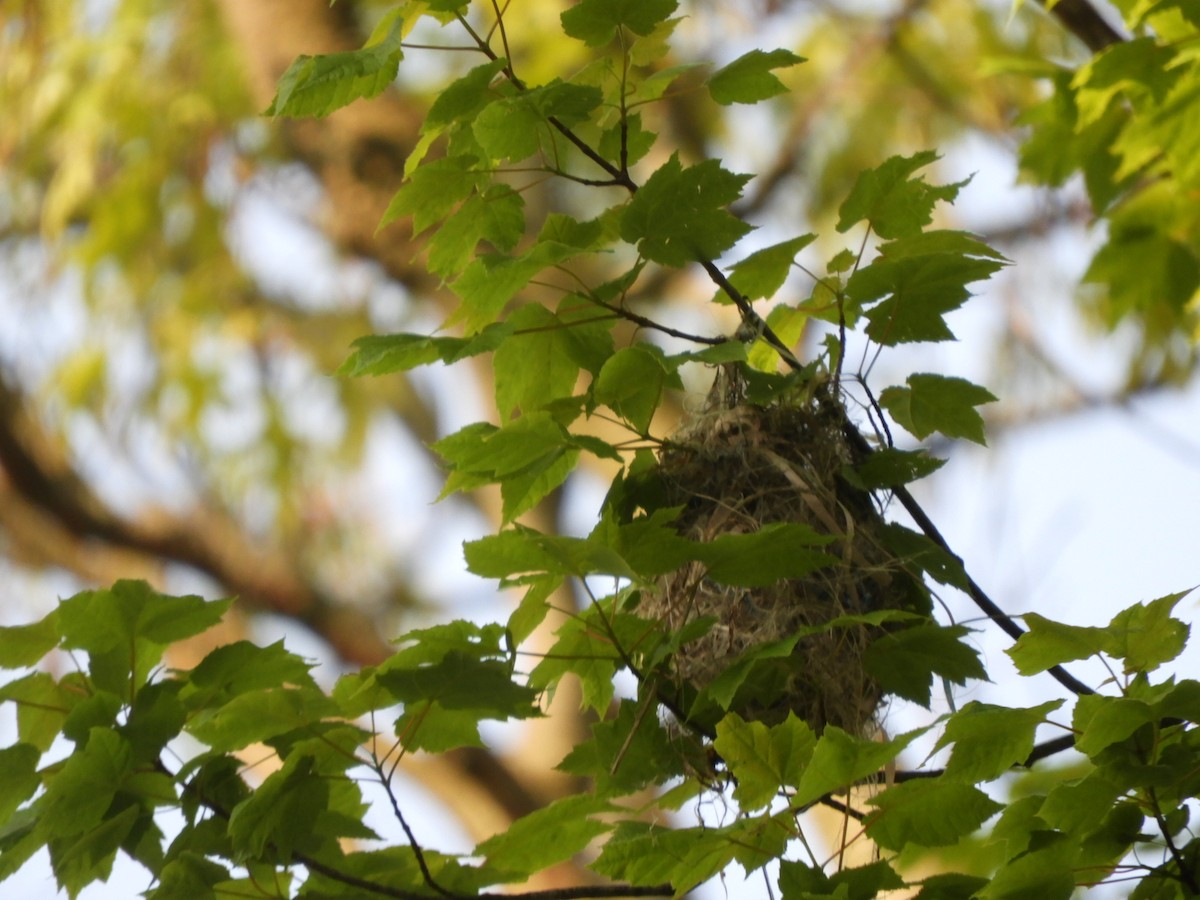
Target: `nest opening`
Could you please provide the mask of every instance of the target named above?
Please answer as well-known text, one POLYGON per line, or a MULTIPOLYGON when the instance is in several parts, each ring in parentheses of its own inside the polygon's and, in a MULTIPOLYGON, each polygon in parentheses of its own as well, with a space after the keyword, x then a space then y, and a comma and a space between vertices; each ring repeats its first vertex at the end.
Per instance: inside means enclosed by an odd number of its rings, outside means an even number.
MULTIPOLYGON (((704 410, 671 440, 659 456, 657 472, 668 505, 683 508, 675 524, 683 536, 704 543, 725 534, 751 533, 770 523, 802 523, 834 539, 824 549, 835 561, 803 578, 783 579, 762 588, 722 584, 706 577, 704 564, 695 561, 661 578, 656 588, 643 593, 639 610, 675 633, 703 616, 716 620, 706 634, 686 644, 671 662, 671 674, 681 684, 700 692, 749 649, 788 638, 806 627, 822 625, 840 616, 890 608, 912 608, 915 580, 880 540, 884 521, 872 495, 849 484, 840 473, 854 461, 843 429, 846 414, 833 392, 821 387, 806 397, 780 397, 763 406, 746 401, 744 379, 735 365, 721 367, 704 410)), ((864 652, 885 628, 856 623, 801 636, 788 658, 767 660, 739 690, 731 709, 748 719, 778 723, 792 711, 819 733, 828 723, 857 734, 867 734, 876 722, 884 692, 863 667, 864 652)))

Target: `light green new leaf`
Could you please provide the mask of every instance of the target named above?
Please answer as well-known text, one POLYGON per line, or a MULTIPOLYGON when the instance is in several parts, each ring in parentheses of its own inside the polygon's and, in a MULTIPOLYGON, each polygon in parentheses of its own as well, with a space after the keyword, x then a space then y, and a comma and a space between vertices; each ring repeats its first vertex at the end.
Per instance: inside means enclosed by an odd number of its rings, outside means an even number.
POLYGON ((766 807, 776 798, 783 787, 797 784, 816 744, 816 737, 810 728, 791 713, 783 723, 770 727, 760 722, 746 722, 735 713, 730 713, 717 724, 714 746, 736 780, 734 795, 743 810, 750 811, 766 807))
POLYGON ((594 333, 589 335, 575 334, 576 330, 540 304, 528 304, 515 312, 506 320, 515 333, 496 350, 493 363, 496 405, 502 419, 507 420, 517 408, 524 413, 536 411, 552 400, 572 394, 580 368, 577 361, 576 341, 609 337, 608 328, 593 326, 580 326, 594 333))
POLYGON ((1171 616, 1171 612, 1180 600, 1191 593, 1191 589, 1162 597, 1148 603, 1139 603, 1118 613, 1107 626, 1105 651, 1114 658, 1123 660, 1126 674, 1152 671, 1164 663, 1176 658, 1184 650, 1189 634, 1189 625, 1171 616))
POLYGON ((312 757, 294 756, 286 761, 282 769, 270 775, 254 793, 231 811, 228 822, 228 833, 238 859, 261 860, 270 849, 279 854, 280 863, 289 860, 294 851, 313 851, 321 842, 313 832, 313 824, 327 808, 330 790, 328 780, 314 771, 312 757))
POLYGON ((314 56, 303 55, 296 59, 280 79, 276 94, 265 114, 272 116, 323 116, 358 99, 377 96, 395 80, 403 53, 402 47, 403 31, 402 22, 396 21, 388 35, 378 43, 358 50, 314 56))
POLYGON ((502 832, 478 845, 473 855, 486 858, 488 866, 509 876, 509 880, 523 881, 531 875, 566 861, 586 849, 595 838, 609 830, 613 826, 592 817, 598 814, 614 811, 612 804, 604 798, 581 794, 560 799, 515 821, 502 832))
POLYGON ((298 728, 303 728, 325 717, 336 715, 341 711, 337 705, 318 690, 307 689, 273 688, 240 694, 213 712, 197 716, 188 724, 186 731, 215 750, 225 752, 239 749, 298 728))
POLYGON ((492 81, 504 68, 506 60, 496 59, 475 67, 440 90, 429 110, 422 125, 422 133, 437 132, 456 121, 473 118, 493 99, 492 81))
POLYGON ((1032 675, 1063 663, 1086 658, 1103 651, 1108 643, 1105 628, 1072 626, 1048 619, 1036 613, 1027 613, 1022 618, 1028 630, 1014 645, 1005 651, 1011 658, 1018 672, 1023 675, 1032 675))
POLYGON ((79 892, 93 882, 107 880, 111 874, 112 866, 117 852, 126 841, 139 817, 139 811, 136 806, 130 805, 110 816, 85 832, 69 840, 56 842, 51 845, 51 865, 56 881, 71 896, 77 896, 79 892))
POLYGON ((507 253, 514 249, 525 231, 524 201, 521 195, 506 185, 494 185, 482 193, 472 194, 438 229, 429 243, 428 269, 444 279, 449 279, 460 273, 474 256, 479 242, 487 240, 496 250, 507 253))
POLYGON ((439 360, 448 364, 466 358, 495 350, 511 335, 513 327, 506 323, 493 323, 470 337, 431 336, 418 334, 369 335, 358 338, 353 342, 354 350, 336 372, 340 375, 355 377, 370 375, 384 375, 412 369, 439 360))
POLYGON ((227 700, 245 692, 289 685, 316 689, 316 684, 310 673, 314 664, 286 650, 282 639, 264 648, 249 641, 239 641, 221 646, 207 655, 188 675, 189 686, 182 694, 183 701, 193 709, 209 704, 216 698, 227 700))
POLYGON ((925 729, 920 729, 900 735, 890 741, 882 742, 860 738, 827 724, 804 770, 792 800, 793 808, 803 808, 831 792, 838 793, 854 783, 875 773, 892 760, 925 729))
POLYGON ((708 87, 711 96, 718 104, 727 105, 735 103, 752 104, 787 92, 787 89, 771 70, 792 67, 806 60, 785 49, 778 49, 767 52, 755 49, 745 54, 719 70, 709 78, 708 87))
POLYGON ((951 716, 942 735, 935 746, 935 751, 954 743, 954 749, 946 769, 946 778, 977 783, 995 779, 1015 765, 1023 763, 1033 749, 1036 730, 1049 713, 1063 705, 1064 700, 1054 700, 1032 708, 1009 708, 990 705, 973 701, 951 716))
POLYGON ((867 802, 879 810, 867 818, 867 833, 882 848, 898 851, 912 846, 941 847, 954 845, 962 838, 974 832, 988 819, 1004 808, 980 790, 968 784, 940 779, 918 779, 895 785, 867 802))
POLYGON ((37 622, 28 625, 0 627, 0 667, 7 669, 16 669, 34 665, 58 645, 61 636, 58 621, 58 611, 54 610, 37 622))
POLYGON ((771 298, 783 285, 797 254, 816 239, 816 234, 809 233, 759 250, 731 266, 729 280, 747 299, 771 298))
POLYGON ((1092 757, 1112 744, 1125 740, 1139 728, 1155 720, 1156 714, 1153 706, 1143 701, 1125 697, 1110 697, 1099 695, 1086 695, 1078 698, 1073 717, 1073 727, 1078 734, 1075 744, 1075 749, 1092 757))
POLYGON ((1076 892, 1076 862, 1077 848, 1073 841, 1058 841, 1012 859, 999 869, 974 897, 980 900, 1024 900, 1031 897, 1040 900, 1069 900, 1076 892))
POLYGON ((92 728, 84 745, 69 757, 58 771, 47 781, 45 795, 39 807, 40 826, 48 837, 60 838, 81 834, 101 822, 122 782, 133 766, 133 749, 126 739, 110 728, 92 728))
POLYGON ((424 164, 417 168, 392 198, 379 223, 379 230, 402 217, 412 216, 413 222, 413 235, 418 235, 447 216, 453 208, 480 187, 483 176, 476 168, 480 163, 474 156, 449 156, 424 164))
POLYGON ((566 34, 583 42, 591 47, 600 47, 610 42, 621 28, 626 28, 638 35, 647 36, 674 12, 678 4, 676 0, 581 0, 561 14, 561 24, 566 34))
POLYGON ((985 445, 984 421, 974 407, 987 403, 994 402, 998 399, 986 389, 961 378, 922 373, 909 375, 907 379, 907 387, 890 386, 880 394, 879 401, 888 411, 895 421, 919 439, 923 439, 936 431, 952 438, 963 438, 985 445))
POLYGON ((650 344, 640 343, 633 346, 619 350, 611 356, 600 371, 592 387, 596 401, 607 406, 627 420, 637 433, 643 434, 647 432, 668 380, 668 364, 661 350, 650 344))
POLYGON ((30 744, 23 742, 0 748, 0 822, 7 822, 20 805, 30 798, 42 784, 37 772, 38 764, 42 754, 39 749, 30 744))
POLYGON ((644 257, 668 266, 681 267, 698 260, 711 260, 718 257, 753 229, 723 208, 739 197, 750 176, 734 174, 726 170, 714 159, 683 169, 676 153, 665 164, 653 173, 626 208, 621 224, 621 238, 636 245, 644 257))
POLYGON ((536 154, 543 134, 552 134, 551 118, 567 126, 583 120, 603 101, 601 90, 593 86, 572 84, 556 79, 545 85, 520 92, 487 105, 473 118, 472 129, 476 139, 491 159, 519 161, 536 154))
POLYGON ((917 234, 932 221, 932 209, 938 201, 952 201, 966 182, 940 186, 929 185, 921 178, 910 178, 916 171, 929 165, 939 158, 934 151, 923 151, 908 157, 893 156, 876 168, 860 174, 852 191, 840 208, 837 230, 844 233, 860 221, 868 221, 876 234, 885 239, 909 237, 917 234))
MULTIPOLYGON (((616 717, 591 725, 592 738, 577 745, 558 767, 562 772, 593 779, 593 793, 606 797, 627 796, 650 785, 661 785, 683 774, 685 760, 679 736, 668 731, 643 700, 618 700, 616 717)), ((596 682, 594 694, 603 695, 603 686, 596 682)), ((606 715, 610 712, 607 704, 597 711, 606 715)), ((613 673, 610 669, 608 675, 610 686, 613 673)), ((580 678, 588 677, 589 673, 584 671, 580 678)))
POLYGON ((11 702, 16 706, 17 734, 19 741, 33 745, 43 752, 47 751, 59 736, 69 712, 88 695, 89 687, 81 676, 67 677, 62 685, 45 672, 34 672, 26 676, 0 685, 0 702, 11 702))
POLYGON ((423 751, 427 753, 443 753, 465 747, 486 747, 486 743, 480 735, 479 724, 482 718, 475 710, 445 709, 438 702, 428 701, 409 705, 394 724, 394 732, 406 752, 423 751))
POLYGON ((579 254, 582 248, 554 241, 540 240, 525 253, 516 257, 488 254, 479 256, 468 266, 460 277, 451 284, 451 288, 463 301, 462 305, 450 318, 446 324, 461 324, 468 333, 479 331, 497 320, 507 303, 541 271, 579 254))
POLYGON ((987 674, 979 659, 977 651, 961 640, 969 631, 964 626, 947 626, 931 623, 888 633, 877 639, 867 648, 863 658, 864 669, 886 690, 929 708, 932 678, 936 675, 961 685, 969 679, 987 680, 987 674))

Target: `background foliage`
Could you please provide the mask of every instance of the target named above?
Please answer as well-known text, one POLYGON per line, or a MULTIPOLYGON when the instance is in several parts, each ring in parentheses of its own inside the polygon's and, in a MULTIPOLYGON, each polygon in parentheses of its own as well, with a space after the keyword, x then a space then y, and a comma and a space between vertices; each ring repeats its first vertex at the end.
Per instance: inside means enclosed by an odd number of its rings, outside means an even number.
POLYGON ((934 455, 1018 421, 1188 383, 1196 365, 1198 19, 1188 3, 1118 3, 1117 17, 1081 2, 1009 10, 950 0, 872 9, 657 3, 344 3, 111 3, 5 4, 2 217, 10 325, 4 329, 0 518, 15 584, 71 596, 45 615, 17 604, 0 643, 12 737, 0 766, 0 876, 47 848, 56 883, 74 895, 128 857, 150 872, 150 896, 472 896, 511 884, 542 897, 674 895, 742 870, 782 897, 867 897, 908 885, 921 897, 1069 896, 1079 885, 1109 884, 1148 898, 1200 893, 1190 800, 1196 795, 1198 686, 1164 669, 1187 645, 1181 592, 1127 607, 1108 622, 1076 627, 1033 612, 1008 619, 953 554, 907 484, 937 469, 934 455), (672 659, 711 622, 677 633, 646 617, 636 594, 685 562, 738 589, 805 575, 826 563, 828 539, 795 524, 694 544, 641 486, 653 456, 702 397, 714 368, 740 372, 757 403, 807 404, 833 384, 855 462, 843 475, 890 498, 891 546, 940 603, 856 611, 826 628, 879 628, 866 665, 887 692, 914 705, 875 737, 746 711, 776 689, 773 679, 801 636, 752 650, 698 694, 673 680, 672 659), (994 367, 932 372, 933 351, 963 327, 954 314, 1034 236, 1088 223, 1093 234, 1073 314, 1118 336, 1124 376, 1111 398, 1071 389, 1038 326, 1010 311, 994 367), (1017 224, 961 227, 949 205, 976 185, 945 165, 971 145, 1014 156, 1023 178, 1048 189, 1017 224), (1004 634, 1019 679, 1050 672, 1034 703, 943 702, 938 695, 999 670, 975 635, 1004 634), (439 609, 464 584, 435 577, 464 535, 467 568, 515 592, 516 605, 439 609), (465 822, 465 852, 419 819, 402 772, 414 776, 465 822), (397 497, 430 479, 440 465, 448 498, 432 515, 397 497), (575 526, 569 493, 606 484, 575 526), (1061 665, 1100 659, 1084 683, 1061 665), (968 600, 986 617, 958 625, 968 600))

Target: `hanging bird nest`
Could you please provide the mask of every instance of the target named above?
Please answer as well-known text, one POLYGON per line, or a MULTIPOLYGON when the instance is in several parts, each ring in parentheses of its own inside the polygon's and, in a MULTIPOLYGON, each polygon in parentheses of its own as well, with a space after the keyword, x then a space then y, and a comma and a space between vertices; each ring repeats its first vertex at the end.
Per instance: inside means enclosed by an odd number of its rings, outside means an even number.
MULTIPOLYGON (((802 578, 783 579, 763 587, 728 586, 708 578, 705 564, 695 561, 665 576, 640 599, 640 614, 660 620, 673 634, 703 616, 716 620, 706 634, 686 644, 669 664, 680 689, 700 692, 751 648, 779 641, 842 616, 889 608, 915 609, 921 604, 922 586, 881 542, 883 522, 873 495, 850 485, 841 475, 853 458, 843 430, 846 414, 832 390, 820 387, 801 398, 783 396, 759 406, 745 400, 745 380, 736 364, 721 367, 704 410, 661 451, 656 474, 667 506, 683 508, 675 524, 684 537, 705 543, 723 535, 752 533, 771 523, 802 523, 833 539, 823 547, 830 563, 802 578)), ((745 718, 778 723, 791 711, 819 732, 829 723, 856 734, 869 733, 882 701, 882 689, 863 668, 864 651, 887 627, 854 624, 815 631, 800 638, 790 655, 757 661, 729 707, 745 718)))

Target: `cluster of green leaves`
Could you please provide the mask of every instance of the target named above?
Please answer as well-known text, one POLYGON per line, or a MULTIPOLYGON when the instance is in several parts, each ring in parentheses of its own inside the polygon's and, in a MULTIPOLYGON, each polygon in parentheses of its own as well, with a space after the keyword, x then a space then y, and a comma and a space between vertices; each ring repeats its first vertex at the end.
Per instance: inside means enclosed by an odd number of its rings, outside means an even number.
POLYGON ((1200 185, 1194 114, 1200 97, 1200 63, 1193 49, 1200 32, 1200 15, 1193 3, 1120 0, 1116 3, 1135 39, 1113 45, 1075 69, 1046 64, 1041 73, 1054 87, 1052 95, 1022 116, 1032 130, 1022 149, 1023 170, 1041 183, 1058 186, 1075 174, 1082 173, 1092 207, 1108 221, 1107 240, 1094 257, 1085 279, 1102 287, 1101 317, 1112 327, 1129 316, 1141 322, 1147 333, 1143 376, 1183 374, 1177 367, 1186 360, 1169 355, 1163 360, 1151 351, 1173 333, 1195 336, 1197 326, 1195 297, 1200 289, 1200 226, 1191 199, 1200 185), (1121 264, 1132 257, 1144 263, 1134 268, 1121 264))
MULTIPOLYGON (((702 691, 681 691, 669 676, 671 658, 714 624, 702 619, 677 632, 639 614, 638 592, 683 565, 701 566, 708 580, 746 589, 804 577, 835 563, 836 536, 793 522, 698 543, 681 536, 653 489, 656 414, 692 363, 738 368, 752 403, 803 403, 840 375, 844 331, 859 328, 879 347, 953 339, 946 317, 1007 260, 969 233, 932 228, 935 205, 954 200, 962 186, 927 183, 933 152, 894 157, 861 174, 841 207, 836 231, 856 238, 828 260, 804 300, 776 297, 813 235, 801 234, 719 265, 753 229, 728 210, 750 179, 710 159, 691 165, 656 148, 652 111, 682 71, 661 67, 676 20, 676 0, 581 0, 562 15, 562 30, 591 60, 569 77, 528 85, 472 23, 496 8, 458 0, 402 1, 362 50, 299 60, 281 79, 274 115, 321 115, 386 88, 407 52, 404 39, 421 18, 468 35, 481 58, 440 90, 383 224, 407 216, 428 239, 428 266, 461 301, 440 333, 377 335, 359 339, 342 373, 380 376, 491 353, 497 421, 471 424, 434 445, 449 466, 445 493, 498 484, 503 498, 503 530, 465 545, 468 568, 525 592, 506 624, 455 622, 405 635, 391 659, 320 689, 304 661, 282 648, 239 643, 215 650, 190 672, 161 669, 164 647, 213 625, 228 604, 161 596, 133 581, 75 596, 38 624, 0 630, 0 666, 20 670, 59 650, 76 653, 79 669, 59 678, 38 670, 15 677, 0 692, 17 710, 17 738, 0 767, 0 878, 47 846, 58 881, 72 893, 107 873, 122 850, 154 875, 150 896, 473 896, 493 885, 514 884, 590 849, 592 869, 637 894, 680 895, 736 863, 750 873, 778 860, 782 897, 866 897, 905 885, 904 854, 970 845, 981 849, 957 869, 916 882, 921 898, 1067 897, 1075 887, 1131 872, 1147 899, 1195 894, 1200 844, 1187 836, 1188 801, 1198 794, 1200 685, 1151 677, 1184 649, 1187 628, 1170 614, 1179 595, 1129 608, 1105 628, 1068 627, 1031 615, 1011 654, 1023 675, 1096 655, 1120 665, 1109 693, 1080 696, 1066 727, 1083 759, 1075 776, 1008 798, 1010 770, 1040 755, 1035 734, 1065 701, 1023 709, 973 703, 923 728, 881 741, 797 720, 758 721, 742 712, 778 686, 778 670, 807 632, 749 650, 702 691), (479 722, 538 717, 542 700, 569 676, 596 717, 591 734, 560 765, 590 786, 530 815, 462 857, 419 846, 391 784, 397 755, 482 745, 479 722), (625 306, 643 271, 700 266, 741 314, 753 340, 693 338, 698 349, 670 355, 643 335, 666 327, 625 306), (620 466, 596 528, 582 539, 542 533, 517 521, 566 480, 585 452, 620 466), (884 854, 875 864, 839 870, 812 855, 802 813, 818 802, 846 807, 884 854), (593 189, 610 202, 586 221, 557 212, 527 223, 522 180, 553 176, 593 189), (550 596, 567 581, 582 586, 592 601, 563 624, 549 653, 527 673, 518 666, 521 646, 552 612, 550 596), (344 840, 374 840, 359 782, 365 775, 384 787, 409 843, 381 849, 347 849, 344 840), (729 792, 739 813, 723 824, 670 828, 647 822, 712 792, 729 792), (933 728, 945 769, 891 775, 899 753, 933 728), (813 319, 833 325, 822 357, 802 367, 788 349, 813 319), (265 744, 277 766, 266 775, 238 758, 252 744, 265 744), (169 840, 155 820, 164 809, 181 810, 184 825, 169 840), (623 669, 637 677, 636 696, 616 697, 613 678, 623 669), (597 437, 592 421, 617 421, 626 438, 597 437), (389 752, 376 751, 382 721, 393 731, 389 752), (643 329, 632 340, 614 327, 625 319, 643 329), (616 585, 609 596, 591 595, 600 576, 616 585)), ((936 623, 925 595, 902 608, 841 617, 810 629, 875 628, 864 664, 887 692, 929 707, 933 682, 987 677, 963 627, 936 623)), ((918 440, 936 432, 983 443, 984 388, 950 376, 916 373, 881 392, 879 405, 918 440)), ((756 103, 787 90, 776 73, 802 61, 786 50, 751 51, 703 79, 713 103, 756 103)), ((925 535, 890 525, 884 537, 915 576, 972 591, 960 563, 925 535)), ((899 489, 938 466, 923 453, 882 447, 843 477, 865 489, 899 489)), ((509 47, 503 18, 488 30, 509 47)))

